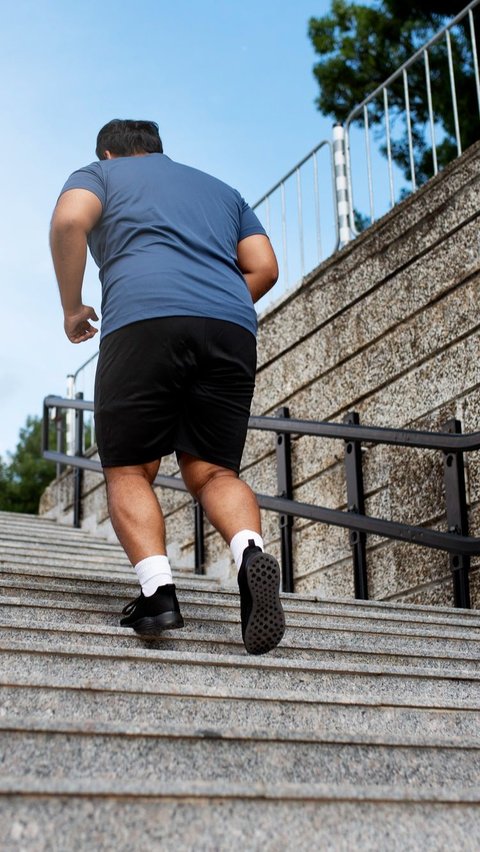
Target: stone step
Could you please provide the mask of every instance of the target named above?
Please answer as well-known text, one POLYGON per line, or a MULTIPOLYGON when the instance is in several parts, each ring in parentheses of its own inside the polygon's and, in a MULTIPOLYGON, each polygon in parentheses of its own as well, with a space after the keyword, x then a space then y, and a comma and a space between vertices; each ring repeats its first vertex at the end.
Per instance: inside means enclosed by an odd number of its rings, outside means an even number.
MULTIPOLYGON (((399 610, 393 605, 381 607, 368 607, 353 601, 345 604, 328 600, 319 603, 311 599, 303 599, 293 595, 283 595, 282 599, 285 611, 294 625, 301 619, 308 619, 308 623, 326 625, 333 619, 340 619, 343 625, 363 625, 373 621, 378 626, 420 625, 450 628, 457 630, 465 630, 472 639, 480 637, 480 617, 464 617, 464 611, 432 609, 428 614, 417 611, 415 606, 399 610)), ((0 573, 0 595, 28 600, 29 606, 36 602, 46 606, 68 602, 80 611, 96 609, 106 611, 120 611, 127 602, 138 593, 138 585, 106 584, 102 587, 95 583, 83 586, 56 578, 36 578, 32 575, 25 578, 10 574, 0 573)), ((237 616, 239 604, 238 592, 218 588, 205 594, 203 589, 188 591, 189 582, 187 580, 185 592, 178 596, 182 607, 190 606, 190 615, 202 617, 207 612, 217 620, 228 620, 233 613, 237 616)), ((181 584, 178 578, 179 589, 181 584)))
POLYGON ((183 730, 166 728, 146 734, 137 731, 135 724, 108 722, 101 725, 93 720, 80 725, 49 719, 35 722, 28 718, 0 722, 0 761, 5 774, 82 778, 123 775, 143 780, 161 775, 169 780, 213 781, 222 779, 239 783, 245 780, 245 767, 255 781, 266 784, 275 783, 280 776, 286 783, 343 783, 347 777, 351 784, 385 785, 408 784, 426 789, 443 785, 466 788, 478 786, 480 746, 472 746, 468 739, 455 738, 447 745, 432 738, 408 741, 404 738, 350 734, 345 738, 299 730, 248 733, 241 729, 195 730, 188 724, 183 730))
POLYGON ((241 783, 220 782, 165 781, 160 772, 159 777, 138 782, 125 777, 114 779, 74 779, 5 777, 0 783, 0 844, 4 852, 82 852, 107 849, 125 852, 140 848, 159 850, 175 849, 179 852, 229 852, 240 844, 250 852, 274 852, 291 849, 293 837, 296 849, 341 852, 354 849, 439 852, 444 850, 473 852, 478 831, 478 810, 480 791, 474 788, 449 790, 443 785, 425 790, 407 784, 373 788, 363 784, 288 784, 279 779, 269 786, 243 778, 241 783))
POLYGON ((117 540, 112 541, 105 538, 97 538, 84 530, 80 530, 58 526, 45 529, 30 529, 20 530, 15 527, 4 528, 0 521, 0 541, 7 546, 13 549, 30 548, 39 548, 47 551, 52 547, 62 550, 67 554, 75 549, 92 548, 106 551, 117 552, 125 558, 125 552, 117 540))
POLYGON ((69 557, 68 553, 57 553, 46 550, 35 553, 20 555, 13 555, 3 550, 0 560, 0 566, 5 570, 10 567, 26 565, 32 568, 46 566, 61 568, 65 573, 74 568, 79 569, 98 566, 101 570, 104 565, 121 570, 132 570, 130 563, 123 557, 107 553, 103 555, 99 552, 71 553, 69 557))
POLYGON ((206 692, 228 689, 228 695, 240 694, 244 691, 259 690, 266 694, 280 690, 310 698, 333 701, 345 699, 363 701, 368 694, 379 702, 387 700, 394 691, 398 703, 412 703, 417 706, 478 707, 480 702, 480 672, 422 667, 381 666, 362 664, 323 663, 317 660, 303 660, 280 658, 268 655, 261 657, 227 655, 218 656, 202 653, 133 648, 113 649, 91 648, 87 651, 72 653, 71 645, 57 641, 54 651, 46 641, 43 648, 32 648, 24 639, 11 639, 0 645, 0 682, 10 685, 43 684, 46 677, 50 686, 124 689, 127 683, 130 690, 150 692, 166 687, 181 686, 196 689, 200 683, 206 692))
POLYGON ((102 536, 96 536, 85 529, 74 528, 73 526, 60 524, 53 520, 40 518, 32 519, 28 516, 14 518, 12 514, 7 520, 0 512, 0 538, 6 537, 11 538, 13 533, 18 540, 25 540, 26 544, 33 536, 45 540, 48 535, 55 540, 62 540, 74 542, 93 542, 104 543, 111 546, 119 546, 117 542, 109 540, 102 536))
MULTIPOLYGON (((57 563, 47 558, 36 563, 11 561, 0 554, 0 582, 16 584, 14 580, 8 581, 8 576, 24 578, 29 589, 32 583, 39 586, 44 584, 42 578, 59 578, 58 588, 64 586, 66 582, 93 584, 84 589, 94 591, 100 588, 99 584, 103 583, 108 594, 114 596, 119 594, 118 583, 113 583, 115 573, 119 582, 130 588, 134 595, 138 586, 133 570, 127 561, 123 567, 107 562, 100 564, 99 560, 81 561, 75 566, 67 555, 57 563)), ((406 619, 421 620, 437 620, 441 623, 452 621, 480 629, 480 613, 476 610, 467 610, 449 607, 423 606, 382 601, 359 601, 351 599, 331 598, 321 600, 315 595, 295 594, 283 597, 303 609, 307 601, 312 611, 317 611, 337 606, 363 616, 368 613, 378 619, 385 613, 391 618, 401 621, 406 619)), ((192 576, 202 589, 207 584, 215 585, 227 601, 238 594, 235 586, 231 586, 220 588, 218 579, 203 575, 195 575, 182 571, 176 577, 192 576)))
POLYGON ((346 697, 337 701, 289 697, 283 690, 266 696, 260 691, 253 691, 247 696, 206 694, 200 683, 196 693, 174 686, 170 691, 165 687, 153 693, 95 688, 57 687, 45 683, 41 685, 0 685, 0 723, 5 719, 10 723, 24 717, 33 721, 49 719, 82 723, 94 720, 99 724, 111 721, 131 724, 133 719, 139 732, 158 731, 158 715, 160 706, 164 730, 188 727, 209 730, 235 728, 247 731, 305 731, 348 737, 352 735, 401 736, 412 740, 427 736, 438 742, 450 743, 453 735, 478 745, 480 737, 480 714, 478 709, 427 707, 397 704, 395 695, 390 696, 389 703, 378 704, 369 695, 364 703, 350 703, 346 697))
MULTIPOLYGON (((6 645, 10 639, 22 639, 33 648, 54 647, 58 641, 71 648, 73 653, 93 647, 115 649, 141 647, 150 650, 188 651, 212 654, 245 656, 246 652, 243 643, 239 624, 230 624, 228 632, 216 630, 214 625, 189 623, 181 630, 167 631, 157 640, 144 639, 131 630, 115 626, 91 626, 74 623, 68 626, 37 623, 29 613, 27 626, 24 608, 16 608, 15 617, 5 618, 3 607, 0 616, 0 642, 6 645)), ((462 655, 444 640, 442 649, 436 644, 425 645, 421 640, 409 646, 406 640, 386 642, 383 636, 352 637, 347 641, 341 636, 311 636, 306 630, 304 638, 294 635, 295 631, 287 627, 285 637, 277 648, 270 652, 270 656, 289 658, 320 660, 324 662, 363 663, 378 665, 416 666, 468 671, 478 671, 480 660, 480 642, 474 651, 469 647, 462 655)))
MULTIPOLYGON (((422 633, 416 628, 403 628, 396 624, 382 628, 370 622, 359 626, 347 627, 334 623, 329 625, 302 623, 296 616, 288 617, 287 631, 281 647, 300 648, 322 650, 363 651, 374 653, 408 654, 430 656, 438 659, 450 655, 456 659, 477 660, 480 653, 479 640, 471 638, 468 632, 452 628, 425 628, 422 633)), ((72 632, 88 632, 101 635, 130 637, 129 646, 133 641, 142 642, 133 631, 119 628, 120 609, 110 612, 84 610, 80 613, 73 605, 69 609, 65 605, 44 607, 37 602, 28 607, 28 625, 35 628, 72 632)), ((238 642, 240 634, 240 618, 238 609, 232 613, 228 621, 209 618, 208 609, 204 617, 194 616, 191 605, 183 605, 185 624, 183 630, 165 634, 161 642, 194 636, 201 640, 216 642, 238 642)), ((10 624, 18 629, 25 621, 25 601, 19 598, 0 597, 0 622, 6 630, 10 624)))
MULTIPOLYGON (((475 659, 478 654, 478 642, 469 638, 468 631, 432 629, 425 628, 420 634, 416 628, 410 631, 413 644, 409 647, 407 629, 403 633, 396 624, 386 632, 372 622, 361 623, 359 628, 342 619, 325 617, 318 625, 312 624, 312 618, 287 613, 287 631, 284 639, 290 646, 309 647, 335 647, 336 638, 345 650, 384 651, 388 653, 421 653, 436 657, 450 653, 461 659, 475 659)), ((80 613, 75 603, 67 602, 46 604, 45 601, 32 601, 28 608, 32 620, 39 628, 92 630, 108 634, 109 628, 118 629, 121 615, 120 605, 109 610, 85 607, 80 613)), ((186 636, 191 630, 203 636, 222 641, 237 641, 240 634, 240 616, 238 607, 232 608, 229 617, 216 618, 217 607, 190 605, 181 605, 187 623, 183 631, 186 636)), ((24 616, 25 598, 0 597, 1 618, 6 627, 10 623, 17 624, 24 616)), ((136 639, 133 631, 126 631, 132 642, 136 639)))
POLYGON ((116 562, 121 566, 126 565, 130 568, 130 563, 124 552, 118 546, 89 542, 78 544, 73 547, 69 543, 58 540, 45 542, 35 541, 24 542, 15 538, 7 541, 3 535, 0 539, 1 543, 2 558, 20 564, 29 562, 34 558, 47 560, 53 557, 63 560, 64 567, 68 571, 72 559, 81 561, 85 557, 95 557, 116 562))

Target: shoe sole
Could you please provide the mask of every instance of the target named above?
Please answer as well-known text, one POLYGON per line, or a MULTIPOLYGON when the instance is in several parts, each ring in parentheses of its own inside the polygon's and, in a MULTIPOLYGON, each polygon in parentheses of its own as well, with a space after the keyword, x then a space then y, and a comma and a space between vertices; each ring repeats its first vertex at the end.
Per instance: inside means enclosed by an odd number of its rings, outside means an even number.
POLYGON ((128 625, 122 625, 133 628, 138 635, 154 637, 166 630, 184 628, 184 620, 180 613, 174 612, 167 612, 151 617, 145 616, 128 625))
POLYGON ((283 637, 285 630, 285 619, 279 595, 280 579, 280 568, 275 558, 268 554, 258 553, 250 559, 246 569, 246 578, 252 601, 252 607, 244 633, 244 643, 248 653, 257 655, 266 653, 276 647, 283 637))

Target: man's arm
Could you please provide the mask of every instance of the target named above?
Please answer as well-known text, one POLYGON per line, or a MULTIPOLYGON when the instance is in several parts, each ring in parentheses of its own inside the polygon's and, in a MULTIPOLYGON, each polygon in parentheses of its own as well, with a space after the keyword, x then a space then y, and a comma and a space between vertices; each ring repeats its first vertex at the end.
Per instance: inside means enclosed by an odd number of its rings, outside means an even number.
POLYGON ((269 240, 265 235, 256 234, 244 238, 238 243, 237 250, 238 265, 246 280, 253 302, 257 301, 274 286, 278 278, 278 267, 276 257, 269 240))
POLYGON ((94 309, 82 303, 82 289, 87 253, 87 235, 98 222, 102 214, 102 205, 98 197, 92 192, 82 189, 71 189, 62 194, 57 203, 52 219, 50 235, 51 251, 64 314, 64 327, 66 335, 72 343, 79 343, 91 339, 98 331, 88 320, 99 320, 94 309))

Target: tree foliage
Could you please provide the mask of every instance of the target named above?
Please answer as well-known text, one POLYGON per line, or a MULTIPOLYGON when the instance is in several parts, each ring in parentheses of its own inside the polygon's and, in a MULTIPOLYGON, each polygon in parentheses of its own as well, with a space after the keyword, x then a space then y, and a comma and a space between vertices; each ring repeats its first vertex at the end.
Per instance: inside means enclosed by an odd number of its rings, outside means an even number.
POLYGON ((42 492, 55 476, 55 465, 51 462, 44 460, 41 454, 41 436, 42 422, 40 418, 29 416, 24 427, 20 430, 18 443, 14 454, 8 454, 9 458, 6 463, 0 456, 0 510, 28 513, 36 513, 42 492))
MULTIPOLYGON (((466 6, 468 0, 379 0, 375 5, 369 6, 345 0, 332 0, 331 11, 324 17, 310 19, 309 36, 319 59, 313 70, 320 87, 317 105, 322 114, 343 122, 351 111, 403 64, 430 38, 466 6)), ((452 40, 459 114, 461 118, 461 136, 463 149, 479 139, 480 131, 469 24, 467 16, 456 29, 452 40)), ((429 53, 433 106, 440 142, 437 148, 439 166, 449 161, 456 153, 454 118, 448 72, 447 46, 444 39, 432 47, 429 53)), ((428 102, 423 61, 417 61, 408 71, 416 176, 420 182, 431 176, 433 170, 428 121, 428 102)), ((393 157, 409 179, 410 171, 408 140, 404 121, 405 101, 403 81, 400 77, 388 89, 393 135, 393 157)), ((369 121, 378 131, 378 138, 384 140, 384 99, 376 98, 369 107, 369 121)), ((477 43, 480 16, 476 9, 477 43)))

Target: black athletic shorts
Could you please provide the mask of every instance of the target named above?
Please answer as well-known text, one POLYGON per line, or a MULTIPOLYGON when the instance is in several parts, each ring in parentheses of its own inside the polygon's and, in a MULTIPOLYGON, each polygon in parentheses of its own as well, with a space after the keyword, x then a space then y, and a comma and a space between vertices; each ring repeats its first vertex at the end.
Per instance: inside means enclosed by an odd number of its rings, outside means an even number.
POLYGON ((245 441, 256 370, 256 341, 251 333, 236 323, 200 317, 179 316, 143 320, 125 326, 106 336, 101 343, 95 383, 95 427, 100 457, 103 467, 136 465, 159 459, 173 452, 184 452, 238 472, 245 441))

